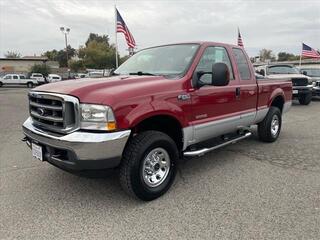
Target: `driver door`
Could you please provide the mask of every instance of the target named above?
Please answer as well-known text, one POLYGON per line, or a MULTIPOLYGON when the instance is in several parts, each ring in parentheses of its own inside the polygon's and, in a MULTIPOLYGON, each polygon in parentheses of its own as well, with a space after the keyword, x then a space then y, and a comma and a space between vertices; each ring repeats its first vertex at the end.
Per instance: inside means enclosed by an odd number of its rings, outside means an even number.
MULTIPOLYGON (((230 75, 230 81, 228 85, 219 87, 215 86, 207 85, 195 90, 192 94, 193 118, 192 124, 194 125, 195 142, 199 142, 224 134, 229 132, 236 127, 240 119, 240 115, 237 113, 239 108, 239 99, 237 95, 237 88, 239 88, 239 79, 235 76, 227 49, 219 46, 210 46, 205 49, 201 58, 195 71, 212 72, 212 65, 219 62, 223 62, 229 67, 230 75)), ((209 83, 211 82, 211 74, 204 74, 200 79, 202 82, 209 83)))

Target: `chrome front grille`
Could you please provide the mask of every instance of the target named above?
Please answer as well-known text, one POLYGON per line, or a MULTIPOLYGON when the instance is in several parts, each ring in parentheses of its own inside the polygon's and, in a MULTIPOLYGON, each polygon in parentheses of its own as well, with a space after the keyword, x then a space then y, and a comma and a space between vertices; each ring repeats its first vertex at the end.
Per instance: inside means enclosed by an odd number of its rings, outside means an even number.
POLYGON ((62 133, 67 133, 77 129, 79 126, 79 118, 78 116, 79 102, 77 98, 71 96, 51 93, 33 92, 29 92, 29 109, 30 115, 34 123, 37 127, 55 132, 62 133))
POLYGON ((304 78, 293 78, 292 80, 293 86, 307 86, 308 84, 308 79, 304 78))

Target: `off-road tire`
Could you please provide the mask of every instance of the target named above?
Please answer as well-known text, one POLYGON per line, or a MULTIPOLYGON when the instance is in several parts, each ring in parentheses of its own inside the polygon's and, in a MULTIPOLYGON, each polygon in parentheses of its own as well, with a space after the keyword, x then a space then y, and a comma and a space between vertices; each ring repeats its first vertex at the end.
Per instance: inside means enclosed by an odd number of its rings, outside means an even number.
POLYGON ((300 104, 303 105, 309 105, 312 99, 312 93, 308 94, 306 94, 300 95, 298 99, 300 104))
POLYGON ((272 106, 269 110, 266 116, 263 121, 258 124, 258 135, 260 140, 264 142, 272 142, 276 141, 279 136, 281 130, 282 120, 282 115, 280 109, 276 107, 272 106), (275 134, 272 133, 272 122, 275 115, 278 119, 279 123, 279 127, 277 133, 275 134))
POLYGON ((120 182, 123 189, 130 195, 138 198, 144 201, 150 201, 159 197, 165 193, 171 186, 174 180, 176 173, 176 167, 179 157, 178 149, 175 142, 167 135, 158 131, 146 131, 138 134, 130 139, 124 151, 122 160, 120 166, 120 182), (170 168, 167 176, 159 186, 155 187, 149 187, 143 180, 142 172, 143 162, 148 153, 154 149, 160 147, 166 150, 170 157, 170 168))

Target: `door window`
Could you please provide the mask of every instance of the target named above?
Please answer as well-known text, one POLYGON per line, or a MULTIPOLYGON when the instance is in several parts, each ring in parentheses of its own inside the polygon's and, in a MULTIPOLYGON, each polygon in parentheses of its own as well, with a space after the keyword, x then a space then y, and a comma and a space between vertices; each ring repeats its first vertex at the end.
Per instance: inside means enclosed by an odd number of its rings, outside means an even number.
POLYGON ((14 79, 19 79, 18 76, 14 75, 13 78, 14 79))
POLYGON ((244 53, 241 49, 237 48, 233 48, 233 51, 238 68, 238 69, 240 75, 240 79, 243 80, 250 80, 251 76, 250 69, 248 64, 247 59, 244 53))
MULTIPOLYGON (((207 47, 202 56, 200 60, 196 69, 196 71, 211 72, 212 70, 212 65, 220 62, 224 63, 228 66, 230 74, 230 80, 233 80, 234 78, 233 72, 228 54, 225 48, 223 47, 207 47)), ((201 81, 208 84, 211 83, 212 78, 211 74, 205 74, 201 77, 201 81)))

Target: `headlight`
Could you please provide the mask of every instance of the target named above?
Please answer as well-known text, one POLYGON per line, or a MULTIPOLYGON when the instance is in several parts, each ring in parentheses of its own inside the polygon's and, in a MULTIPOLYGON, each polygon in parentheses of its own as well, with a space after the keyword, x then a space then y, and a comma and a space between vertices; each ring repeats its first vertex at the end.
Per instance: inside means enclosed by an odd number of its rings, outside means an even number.
POLYGON ((116 123, 114 115, 112 110, 110 107, 102 105, 86 104, 80 104, 80 111, 81 117, 80 126, 82 129, 101 130, 115 130, 116 128, 116 123))

